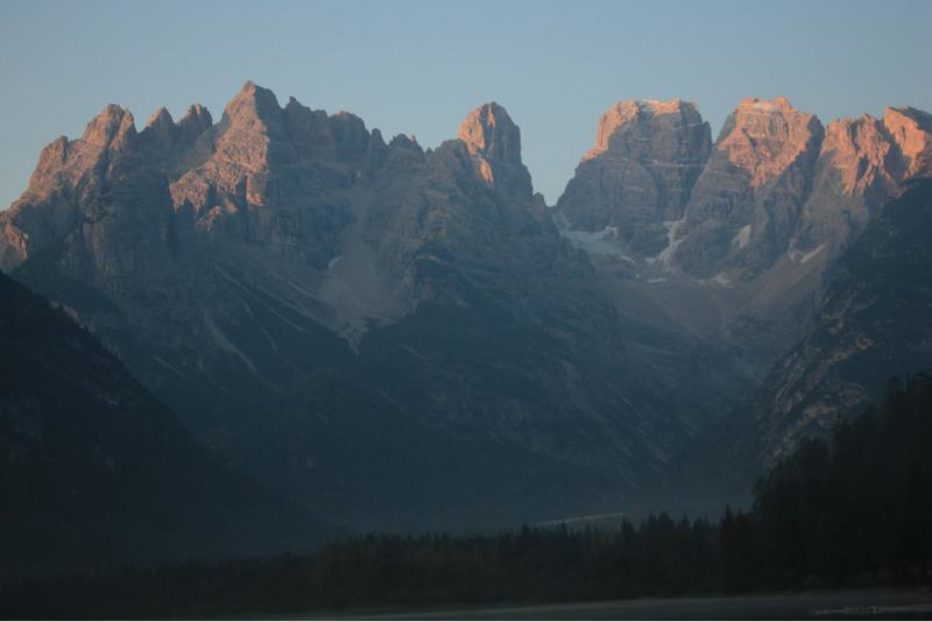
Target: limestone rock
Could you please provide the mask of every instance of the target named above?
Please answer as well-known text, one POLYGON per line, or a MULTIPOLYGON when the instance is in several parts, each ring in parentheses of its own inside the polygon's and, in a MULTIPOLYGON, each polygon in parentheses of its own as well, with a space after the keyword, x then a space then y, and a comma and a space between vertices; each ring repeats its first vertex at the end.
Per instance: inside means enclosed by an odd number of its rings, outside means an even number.
POLYGON ((667 231, 662 223, 681 219, 694 184, 707 160, 711 146, 710 130, 693 103, 673 101, 619 102, 602 116, 597 133, 596 146, 585 155, 557 205, 558 211, 569 228, 595 232, 613 228, 631 256, 654 256, 667 245, 667 231))
POLYGON ((813 115, 795 110, 785 98, 779 97, 771 101, 750 98, 743 100, 726 121, 703 173, 697 181, 685 213, 685 225, 677 232, 682 239, 676 249, 675 258, 677 265, 690 274, 699 277, 712 277, 724 271, 737 271, 747 276, 760 273, 785 252, 798 223, 800 211, 807 197, 824 132, 821 123, 813 115))
POLYGON ((520 130, 513 122, 504 108, 495 102, 482 105, 468 115, 459 128, 458 137, 466 147, 478 175, 488 186, 501 188, 506 193, 528 199, 532 193, 530 175, 521 161, 521 147, 520 130))
POLYGON ((932 261, 932 181, 926 179, 910 184, 901 195, 888 201, 866 226, 862 234, 845 250, 828 282, 824 299, 807 336, 776 364, 766 384, 755 421, 763 446, 763 458, 769 462, 790 453, 803 438, 828 435, 838 421, 858 415, 869 404, 883 399, 887 383, 893 378, 905 379, 917 373, 925 373, 932 365, 932 290, 929 286, 928 267, 932 261))
POLYGON ((907 178, 929 174, 932 169, 932 114, 907 106, 906 108, 886 108, 883 121, 885 127, 895 142, 902 158, 903 176, 907 178))

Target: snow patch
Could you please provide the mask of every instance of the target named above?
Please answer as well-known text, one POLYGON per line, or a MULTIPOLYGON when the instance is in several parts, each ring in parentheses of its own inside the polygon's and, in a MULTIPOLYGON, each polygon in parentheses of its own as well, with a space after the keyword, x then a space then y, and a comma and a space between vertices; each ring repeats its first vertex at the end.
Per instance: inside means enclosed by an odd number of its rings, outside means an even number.
POLYGON ((732 281, 725 272, 723 272, 710 279, 710 281, 719 285, 723 287, 732 287, 732 281))
POLYGON ((606 226, 602 230, 594 232, 569 229, 569 223, 562 214, 557 217, 556 222, 560 235, 571 242, 575 248, 580 249, 592 254, 598 254, 616 256, 629 263, 634 264, 636 260, 625 254, 618 241, 618 228, 614 226, 606 226))
POLYGON ((741 228, 737 233, 732 240, 732 245, 742 249, 749 245, 752 228, 753 227, 749 224, 741 228))
POLYGON ((678 239, 676 237, 678 230, 685 222, 685 216, 679 220, 665 221, 661 224, 667 229, 667 246, 659 253, 655 256, 645 260, 650 265, 658 265, 669 271, 673 270, 672 262, 675 251, 682 242, 682 238, 678 239))
POLYGON ((254 374, 258 375, 258 370, 249 358, 238 348, 232 343, 216 324, 208 309, 203 309, 203 316, 208 332, 219 347, 240 359, 254 374))
POLYGON ((823 251, 825 247, 825 243, 822 243, 814 249, 808 252, 804 253, 793 248, 789 253, 790 259, 802 265, 805 264, 823 251))

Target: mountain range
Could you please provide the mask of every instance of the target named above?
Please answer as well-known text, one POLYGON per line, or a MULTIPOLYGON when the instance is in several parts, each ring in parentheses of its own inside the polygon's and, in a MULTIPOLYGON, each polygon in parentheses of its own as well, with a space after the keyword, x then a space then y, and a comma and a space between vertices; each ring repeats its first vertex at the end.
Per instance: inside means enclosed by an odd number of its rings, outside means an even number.
POLYGON ((198 104, 177 122, 162 108, 138 131, 130 111, 108 105, 78 140, 58 139, 44 149, 26 192, 0 216, 0 268, 67 311, 120 359, 145 388, 170 408, 201 445, 274 492, 350 528, 476 528, 609 511, 635 512, 682 498, 676 474, 734 455, 730 469, 749 481, 765 461, 876 395, 891 372, 906 374, 932 367, 929 347, 917 347, 891 367, 903 344, 926 343, 929 280, 920 267, 928 238, 928 190, 919 179, 932 173, 932 116, 911 108, 888 108, 880 120, 867 115, 824 124, 781 99, 743 99, 714 141, 695 104, 679 101, 619 102, 599 121, 596 140, 554 208, 545 204, 521 159, 521 132, 502 106, 488 102, 466 116, 455 137, 430 150, 403 134, 388 140, 350 113, 326 114, 247 82, 216 121, 198 104), (838 364, 840 353, 870 342, 857 376, 838 364), (904 319, 895 331, 883 328, 887 307, 865 314, 866 300, 893 304, 904 319), (902 305, 882 287, 894 276, 905 279, 902 305), (713 457, 697 457, 694 447, 709 445, 713 457))

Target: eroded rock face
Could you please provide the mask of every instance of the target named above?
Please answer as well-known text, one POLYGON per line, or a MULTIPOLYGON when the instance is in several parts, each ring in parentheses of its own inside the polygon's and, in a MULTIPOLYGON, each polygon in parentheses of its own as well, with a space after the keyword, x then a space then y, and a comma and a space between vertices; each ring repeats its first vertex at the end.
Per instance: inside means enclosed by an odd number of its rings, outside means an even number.
POLYGON ((586 154, 558 203, 558 216, 565 235, 590 252, 614 255, 629 264, 624 271, 641 279, 664 278, 661 273, 682 272, 695 280, 727 286, 752 282, 777 267, 780 281, 789 278, 779 263, 802 265, 819 256, 819 263, 832 260, 857 236, 882 203, 902 191, 905 181, 932 173, 932 116, 914 108, 887 109, 881 121, 870 116, 833 121, 826 130, 814 115, 794 109, 785 97, 769 100, 745 98, 728 118, 713 149, 708 146, 708 129, 693 105, 680 102, 619 102, 600 120, 596 146, 586 154))
POLYGON ((673 100, 668 102, 648 101, 641 102, 627 101, 618 103, 603 115, 598 126, 596 145, 584 158, 560 199, 557 207, 568 228, 593 232, 611 228, 632 256, 654 256, 668 244, 667 231, 662 223, 681 219, 694 184, 707 160, 711 146, 710 130, 692 103, 673 100))
POLYGON ((932 170, 932 114, 908 107, 906 108, 886 108, 883 121, 885 127, 896 143, 900 153, 903 176, 907 178, 926 175, 932 170))
POLYGON ((799 233, 792 242, 793 249, 802 252, 812 252, 817 249, 828 254, 837 252, 864 227, 872 215, 873 208, 898 192, 903 172, 899 160, 897 148, 882 122, 867 114, 857 119, 841 119, 829 123, 814 174, 811 193, 802 211, 799 233))
POLYGON ((521 144, 519 128, 515 125, 504 108, 494 102, 483 105, 471 112, 462 123, 458 132, 458 138, 466 147, 478 175, 489 187, 498 187, 508 194, 523 198, 529 198, 532 192, 530 175, 521 160, 521 144))
POLYGON ((785 251, 798 223, 800 211, 807 197, 823 134, 822 125, 814 116, 794 109, 784 97, 768 101, 750 98, 744 100, 726 121, 706 167, 693 190, 685 216, 685 224, 677 231, 681 240, 675 252, 675 263, 692 276, 708 278, 731 271, 758 273, 768 267, 785 251))
POLYGON ((905 193, 887 203, 867 225, 862 235, 845 251, 827 286, 826 295, 808 336, 773 368, 756 420, 763 443, 763 457, 768 462, 790 453, 801 439, 813 436, 827 436, 840 419, 856 416, 869 404, 883 399, 887 382, 896 377, 902 380, 916 373, 926 373, 932 365, 932 299, 927 268, 932 260, 929 242, 932 232, 932 181, 922 180, 909 185, 905 193))
POLYGON ((932 174, 932 160, 928 156, 932 137, 932 118, 928 114, 911 108, 899 109, 888 108, 881 120, 866 114, 857 119, 842 119, 834 121, 828 127, 815 172, 811 193, 803 210, 798 234, 791 242, 790 253, 795 255, 821 252, 834 257, 857 237, 885 202, 899 195, 907 181, 932 174))

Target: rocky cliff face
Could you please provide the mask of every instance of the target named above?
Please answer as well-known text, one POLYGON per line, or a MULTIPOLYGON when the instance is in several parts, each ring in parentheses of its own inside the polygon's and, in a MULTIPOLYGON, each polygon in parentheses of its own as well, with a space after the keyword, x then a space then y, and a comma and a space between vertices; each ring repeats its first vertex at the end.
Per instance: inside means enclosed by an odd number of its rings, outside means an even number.
POLYGON ((512 121, 505 109, 493 102, 479 107, 468 115, 459 128, 458 139, 464 144, 472 159, 476 172, 483 181, 493 187, 499 187, 505 193, 526 199, 530 197, 532 192, 530 175, 521 160, 521 145, 519 129, 512 121))
POLYGON ((798 236, 793 241, 793 249, 802 249, 803 253, 825 250, 829 254, 840 252, 847 243, 858 235, 883 203, 899 194, 908 180, 929 175, 932 170, 932 163, 923 155, 932 136, 932 125, 928 114, 910 108, 899 110, 888 107, 882 120, 866 115, 856 119, 835 120, 828 126, 815 172, 812 191, 803 209, 798 236))
POLYGON ((701 119, 695 104, 675 100, 671 101, 620 102, 603 115, 598 128, 596 145, 584 158, 556 206, 568 229, 598 232, 620 241, 629 254, 640 257, 655 256, 668 245, 668 223, 681 219, 693 187, 709 156, 711 145, 709 125, 701 119))
POLYGON ((826 130, 815 116, 794 109, 786 98, 770 100, 744 99, 728 118, 713 149, 708 147, 707 130, 694 106, 677 102, 622 102, 613 107, 600 121, 596 147, 587 153, 557 206, 567 236, 596 252, 622 254, 642 278, 657 278, 657 267, 725 285, 753 281, 784 261, 798 265, 819 255, 834 257, 860 232, 881 203, 901 192, 904 181, 930 174, 930 115, 914 109, 887 109, 882 121, 868 116, 833 121, 826 130))
POLYGON ((770 266, 785 250, 798 222, 800 210, 809 193, 812 174, 823 135, 822 124, 813 116, 794 109, 784 97, 765 102, 751 97, 743 101, 726 121, 705 169, 693 189, 684 224, 677 231, 678 243, 675 255, 675 264, 694 276, 710 278, 725 272, 742 271, 755 275, 770 266))
POLYGON ((928 270, 932 256, 932 182, 926 180, 912 184, 903 195, 887 204, 843 255, 826 288, 825 298, 808 336, 773 368, 757 419, 766 460, 775 460, 793 449, 802 437, 827 434, 839 420, 859 414, 869 403, 883 399, 887 381, 932 369, 932 292, 928 270))

